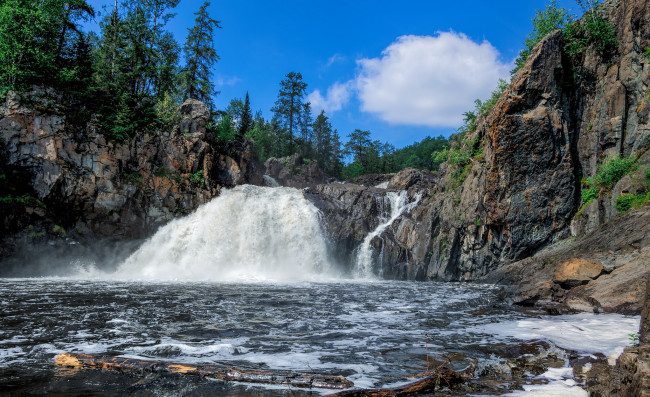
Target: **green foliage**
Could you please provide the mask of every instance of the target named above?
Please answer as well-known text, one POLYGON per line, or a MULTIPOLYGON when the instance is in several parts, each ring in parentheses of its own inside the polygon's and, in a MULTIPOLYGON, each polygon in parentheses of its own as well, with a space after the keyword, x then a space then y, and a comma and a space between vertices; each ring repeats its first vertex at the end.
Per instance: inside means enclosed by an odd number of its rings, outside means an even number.
POLYGON ((240 119, 240 123, 238 131, 238 137, 241 139, 249 131, 253 128, 254 124, 253 117, 251 112, 250 101, 248 91, 245 96, 245 100, 240 119))
POLYGON ((67 234, 66 230, 61 226, 59 225, 54 225, 52 229, 52 233, 57 234, 61 236, 66 236, 67 234))
POLYGON ((214 130, 215 132, 215 138, 219 141, 223 143, 231 142, 235 140, 237 135, 237 132, 233 124, 229 115, 225 113, 225 115, 221 117, 216 126, 214 130))
MULTIPOLYGON (((638 165, 635 158, 631 157, 612 157, 603 163, 599 168, 595 177, 587 179, 583 181, 584 185, 582 192, 582 203, 581 210, 588 204, 599 197, 602 193, 608 191, 622 178, 626 175, 638 170, 638 165)), ((626 206, 622 202, 621 206, 626 206)))
POLYGON ((597 174, 593 179, 593 185, 605 190, 609 190, 624 176, 637 170, 638 169, 638 165, 634 157, 612 157, 600 166, 597 174))
POLYGON ((538 43, 547 35, 557 29, 562 29, 573 20, 567 9, 558 7, 556 0, 551 0, 544 10, 536 10, 536 14, 532 21, 533 23, 533 30, 527 37, 524 43, 524 47, 520 52, 518 57, 515 61, 515 68, 510 72, 513 76, 525 63, 532 49, 538 43))
POLYGON ((204 172, 203 170, 198 170, 198 171, 190 175, 190 181, 198 184, 201 186, 205 185, 204 172))
POLYGON ((30 0, 5 0, 0 3, 0 94, 4 96, 8 90, 26 91, 33 85, 48 86, 67 91, 75 90, 89 73, 88 68, 87 36, 78 28, 81 22, 94 16, 94 10, 83 0, 41 0, 37 2, 30 0))
POLYGON ((364 174, 365 172, 364 168, 363 167, 360 163, 356 162, 352 162, 344 167, 342 171, 342 175, 343 179, 349 180, 350 179, 354 179, 364 174))
POLYGON ((611 24, 603 15, 602 9, 598 6, 594 0, 577 0, 578 3, 585 12, 583 16, 580 20, 571 21, 565 28, 565 40, 564 51, 571 57, 579 56, 591 45, 595 46, 596 50, 604 54, 610 54, 617 46, 617 42, 614 28, 611 24))
POLYGON ((448 149, 449 143, 446 138, 440 136, 436 138, 428 137, 419 142, 394 151, 392 155, 393 160, 392 163, 394 167, 386 172, 396 172, 407 167, 430 170, 434 171, 438 170, 440 164, 446 160, 446 158, 436 157, 432 156, 432 153, 437 153, 448 149))
POLYGON ((163 95, 163 99, 156 103, 155 108, 156 116, 160 123, 164 128, 170 129, 177 125, 180 121, 179 104, 177 100, 173 99, 171 95, 167 91, 163 95))
POLYGON ((646 193, 634 194, 623 194, 615 199, 615 204, 616 208, 619 213, 623 213, 627 211, 632 208, 640 208, 650 203, 650 192, 644 192, 646 193))
POLYGON ((137 186, 141 186, 143 183, 143 176, 138 172, 135 172, 131 173, 125 173, 123 176, 124 181, 127 183, 137 186))
POLYGON ((172 170, 169 169, 166 165, 162 165, 154 170, 153 174, 158 177, 162 177, 174 180, 178 182, 182 181, 180 175, 172 170))
POLYGON ((182 75, 182 90, 184 98, 194 98, 202 101, 212 109, 213 103, 212 97, 217 93, 211 80, 213 66, 220 59, 214 48, 214 43, 213 34, 215 29, 220 28, 220 22, 215 20, 210 17, 206 8, 211 4, 206 0, 195 15, 196 15, 195 25, 189 30, 186 42, 183 48, 185 54, 186 66, 183 70, 182 75))
POLYGON ((28 194, 16 197, 10 195, 4 197, 0 197, 0 204, 11 205, 15 205, 31 207, 35 207, 46 208, 45 204, 36 198, 28 194))
POLYGON ((590 186, 582 190, 581 196, 583 205, 586 205, 598 198, 600 191, 597 187, 593 186, 590 186))
POLYGON ((437 161, 446 161, 451 167, 452 172, 451 179, 451 185, 452 189, 459 187, 465 180, 475 161, 483 161, 483 144, 480 143, 478 135, 475 135, 473 139, 465 138, 466 132, 461 132, 450 137, 451 149, 445 149, 432 153, 432 157, 437 161))
POLYGON ((274 114, 273 119, 282 132, 287 138, 286 155, 294 153, 294 139, 300 128, 301 118, 304 108, 303 103, 303 99, 307 85, 302 79, 302 74, 292 71, 287 74, 280 84, 280 88, 276 102, 271 110, 274 114))
POLYGON ((639 346, 640 334, 635 333, 631 333, 630 335, 629 333, 629 339, 632 346, 639 346))

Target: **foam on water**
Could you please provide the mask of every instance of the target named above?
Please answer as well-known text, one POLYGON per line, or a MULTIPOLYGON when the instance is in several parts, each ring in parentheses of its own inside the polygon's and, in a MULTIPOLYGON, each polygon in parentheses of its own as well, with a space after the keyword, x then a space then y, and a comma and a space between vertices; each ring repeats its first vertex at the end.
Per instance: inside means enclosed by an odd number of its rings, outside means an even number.
POLYGON ((219 197, 200 207, 192 215, 172 221, 163 227, 112 274, 98 273, 92 269, 79 273, 81 277, 107 277, 115 279, 198 281, 316 280, 322 277, 335 277, 332 266, 328 259, 326 243, 321 231, 318 210, 306 200, 299 190, 288 188, 274 188, 245 185, 224 191, 219 197))
POLYGON ((579 314, 555 316, 545 316, 538 319, 534 318, 484 326, 482 330, 495 335, 500 335, 524 340, 545 339, 550 341, 557 346, 567 349, 585 353, 602 353, 608 356, 620 354, 625 346, 629 345, 629 334, 638 332, 640 320, 639 316, 625 316, 617 314, 607 314, 581 313, 579 314))

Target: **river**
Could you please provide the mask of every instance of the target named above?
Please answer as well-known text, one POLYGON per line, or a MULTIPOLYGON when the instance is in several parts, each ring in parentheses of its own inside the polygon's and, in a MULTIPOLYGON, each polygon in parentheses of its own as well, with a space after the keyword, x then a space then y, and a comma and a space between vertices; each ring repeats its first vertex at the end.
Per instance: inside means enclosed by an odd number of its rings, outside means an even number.
POLYGON ((508 306, 499 297, 499 286, 459 283, 379 281, 371 275, 359 280, 327 260, 327 243, 320 232, 318 212, 295 189, 242 187, 228 191, 187 217, 170 222, 126 260, 108 269, 98 269, 91 263, 75 263, 59 277, 0 278, 0 393, 39 395, 223 395, 227 396, 325 394, 325 390, 298 390, 287 387, 229 383, 176 374, 129 374, 98 370, 72 371, 54 366, 54 357, 63 352, 95 354, 182 363, 222 364, 241 369, 285 369, 343 376, 359 387, 388 387, 414 381, 412 377, 447 360, 456 371, 475 363, 477 375, 493 380, 489 388, 476 377, 476 395, 586 395, 573 378, 568 364, 581 358, 614 355, 628 343, 628 334, 638 331, 639 318, 611 315, 548 316, 534 310, 508 306), (554 358, 544 374, 527 371, 514 377, 510 362, 527 354, 554 358))

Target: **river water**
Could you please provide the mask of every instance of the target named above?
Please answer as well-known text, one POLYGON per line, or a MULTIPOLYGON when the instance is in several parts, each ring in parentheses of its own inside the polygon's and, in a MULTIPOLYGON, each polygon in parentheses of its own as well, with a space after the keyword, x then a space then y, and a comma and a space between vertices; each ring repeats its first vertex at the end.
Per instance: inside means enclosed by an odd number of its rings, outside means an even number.
MULTIPOLYGON (((0 382, 4 390, 36 394, 65 393, 107 395, 133 394, 150 395, 212 395, 284 394, 288 388, 266 389, 260 386, 234 385, 181 376, 144 376, 120 374, 108 371, 85 371, 72 375, 54 367, 54 356, 63 352, 91 353, 170 361, 177 363, 218 363, 244 368, 288 369, 346 376, 359 387, 379 387, 407 381, 407 377, 425 372, 428 354, 432 362, 455 354, 452 365, 461 370, 471 360, 478 360, 481 366, 499 366, 522 340, 548 340, 550 345, 538 346, 540 350, 553 348, 553 331, 570 338, 561 328, 575 328, 580 319, 567 323, 501 305, 494 287, 470 284, 348 281, 321 283, 179 283, 127 282, 63 279, 0 279, 0 382)), ((612 329, 614 340, 600 344, 604 348, 625 342, 628 330, 638 325, 638 319, 632 317, 591 315, 587 320, 612 329)), ((599 337, 585 333, 573 337, 578 344, 587 337, 599 337)), ((587 355, 600 347, 596 346, 584 350, 587 355)), ((511 386, 504 385, 503 393, 511 386)))
MULTIPOLYGON (((627 342, 628 334, 638 331, 639 317, 588 314, 550 317, 534 311, 505 305, 499 298, 499 287, 476 284, 380 281, 367 274, 365 279, 345 279, 354 274, 327 260, 327 243, 320 230, 319 212, 295 189, 242 186, 226 192, 188 217, 169 222, 125 261, 103 270, 93 264, 73 262, 61 277, 0 278, 0 395, 170 395, 321 395, 328 391, 229 383, 175 374, 133 374, 96 370, 75 372, 54 366, 54 357, 63 352, 96 354, 183 363, 221 364, 246 370, 265 369, 292 370, 344 376, 361 388, 394 386, 415 380, 411 378, 450 357, 450 366, 460 371, 477 362, 477 373, 494 379, 490 388, 476 388, 476 395, 529 395, 542 387, 541 395, 585 395, 573 379, 568 364, 581 357, 616 354, 627 342), (507 361, 531 353, 552 355, 557 363, 546 373, 525 373, 513 381, 507 361)), ((382 215, 390 220, 392 211, 382 215)))

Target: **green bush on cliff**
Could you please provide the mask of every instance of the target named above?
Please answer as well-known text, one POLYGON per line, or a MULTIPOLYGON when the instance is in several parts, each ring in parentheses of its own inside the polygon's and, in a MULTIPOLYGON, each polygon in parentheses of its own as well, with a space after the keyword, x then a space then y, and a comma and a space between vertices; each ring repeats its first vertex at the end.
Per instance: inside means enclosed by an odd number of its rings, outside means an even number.
POLYGON ((593 1, 587 0, 577 0, 578 3, 585 12, 583 17, 579 20, 571 21, 565 28, 565 44, 564 49, 567 54, 572 57, 582 54, 590 45, 594 45, 599 52, 606 54, 610 53, 616 48, 617 44, 614 27, 603 15, 603 11, 600 6, 594 6, 593 1))
POLYGON ((611 158, 601 165, 597 174, 593 179, 593 184, 602 189, 609 190, 624 176, 637 170, 639 168, 635 158, 631 157, 614 157, 611 158))
POLYGON ((519 56, 515 61, 515 68, 510 72, 513 76, 525 63, 531 51, 537 43, 541 41, 544 37, 555 30, 563 28, 573 19, 566 8, 559 8, 556 1, 552 0, 544 10, 536 10, 536 15, 533 19, 533 30, 527 37, 524 43, 524 48, 519 52, 519 56))
POLYGON ((639 165, 634 157, 611 157, 600 166, 596 175, 592 178, 587 178, 584 182, 584 186, 582 192, 582 208, 600 196, 604 192, 611 190, 618 181, 626 175, 638 170, 639 165))
POLYGON ((650 203, 650 192, 646 192, 639 194, 623 194, 615 199, 615 204, 616 208, 619 213, 623 213, 627 211, 632 208, 640 208, 645 205, 650 203))

